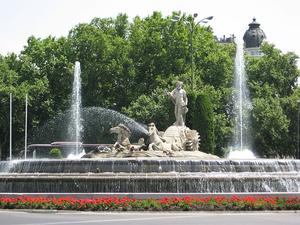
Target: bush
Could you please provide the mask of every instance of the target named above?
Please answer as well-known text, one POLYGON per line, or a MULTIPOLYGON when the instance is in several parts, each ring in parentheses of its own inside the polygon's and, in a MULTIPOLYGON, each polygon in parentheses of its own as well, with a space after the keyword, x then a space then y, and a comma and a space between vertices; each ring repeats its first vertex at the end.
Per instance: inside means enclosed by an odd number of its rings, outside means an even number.
POLYGON ((187 126, 198 131, 200 135, 201 140, 200 141, 200 149, 205 152, 213 154, 215 153, 215 138, 213 122, 213 109, 211 101, 207 93, 193 92, 188 95, 189 103, 188 107, 189 111, 187 115, 187 126))
POLYGON ((49 152, 50 158, 56 159, 60 159, 63 158, 61 152, 62 151, 58 148, 52 148, 49 152))

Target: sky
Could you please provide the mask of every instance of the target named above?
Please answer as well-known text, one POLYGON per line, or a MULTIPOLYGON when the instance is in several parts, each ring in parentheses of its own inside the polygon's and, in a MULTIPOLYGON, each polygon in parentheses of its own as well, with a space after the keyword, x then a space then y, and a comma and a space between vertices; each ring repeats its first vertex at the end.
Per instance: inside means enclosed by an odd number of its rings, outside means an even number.
MULTIPOLYGON (((165 16, 171 15, 173 11, 180 11, 184 13, 191 14, 198 13, 199 20, 208 16, 214 16, 213 20, 209 21, 209 25, 213 28, 215 35, 219 37, 226 36, 233 34, 238 38, 242 37, 253 17, 259 22, 267 37, 267 41, 271 43, 284 52, 291 51, 300 56, 300 1, 298 0, 192 0, 84 0, 0 0, 0 54, 4 55, 10 52, 20 53, 26 43, 29 36, 32 36, 44 38, 50 35, 58 37, 67 35, 70 30, 76 25, 80 23, 89 23, 93 18, 98 17, 102 18, 111 17, 115 17, 120 13, 126 13, 131 19, 138 15, 143 18, 153 13, 153 11, 159 11, 165 16)), ((298 65, 300 69, 300 60, 298 60, 298 65)))

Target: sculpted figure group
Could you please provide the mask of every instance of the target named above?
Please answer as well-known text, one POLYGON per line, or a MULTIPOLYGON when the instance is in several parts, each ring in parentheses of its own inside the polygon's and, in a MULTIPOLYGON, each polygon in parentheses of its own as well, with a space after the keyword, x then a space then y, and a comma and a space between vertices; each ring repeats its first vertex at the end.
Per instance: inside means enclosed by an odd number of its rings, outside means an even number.
MULTIPOLYGON (((148 138, 144 141, 143 137, 136 144, 132 144, 130 141, 131 130, 123 124, 120 124, 110 129, 110 133, 117 134, 117 139, 115 143, 109 147, 99 147, 99 151, 98 154, 106 152, 104 157, 122 157, 153 156, 157 156, 161 157, 166 156, 182 156, 181 152, 194 152, 199 155, 199 135, 196 130, 192 130, 185 126, 185 120, 188 109, 187 107, 188 101, 186 93, 183 87, 183 83, 179 81, 176 84, 176 88, 170 92, 165 93, 170 97, 175 107, 174 111, 176 120, 174 124, 168 128, 163 132, 158 130, 153 122, 148 124, 148 138)), ((85 156, 85 158, 92 158, 95 153, 94 151, 89 155, 85 156)), ((203 158, 205 153, 201 153, 203 158)))
POLYGON ((195 151, 198 146, 198 142, 199 136, 197 132, 191 130, 185 126, 185 122, 186 114, 188 110, 187 106, 188 102, 187 96, 185 91, 183 88, 183 82, 177 81, 175 89, 170 92, 167 92, 167 94, 171 99, 174 104, 175 108, 174 112, 176 120, 173 126, 169 127, 166 132, 159 132, 153 122, 148 124, 148 135, 147 146, 143 141, 139 140, 140 144, 132 145, 129 140, 131 132, 124 124, 120 124, 117 126, 110 129, 110 132, 113 133, 118 134, 117 141, 113 146, 113 150, 122 151, 126 150, 131 151, 145 149, 149 151, 161 151, 166 154, 170 154, 174 151, 190 150, 195 151))

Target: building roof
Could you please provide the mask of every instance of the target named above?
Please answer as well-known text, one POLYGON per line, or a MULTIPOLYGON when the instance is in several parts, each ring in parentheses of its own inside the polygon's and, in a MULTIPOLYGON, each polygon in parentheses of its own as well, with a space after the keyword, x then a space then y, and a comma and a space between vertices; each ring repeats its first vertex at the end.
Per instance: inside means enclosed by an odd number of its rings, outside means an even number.
POLYGON ((245 33, 243 37, 243 39, 245 43, 245 47, 247 48, 260 47, 261 44, 266 37, 266 36, 263 30, 261 28, 260 30, 260 25, 256 20, 254 17, 253 20, 249 25, 249 28, 245 33))

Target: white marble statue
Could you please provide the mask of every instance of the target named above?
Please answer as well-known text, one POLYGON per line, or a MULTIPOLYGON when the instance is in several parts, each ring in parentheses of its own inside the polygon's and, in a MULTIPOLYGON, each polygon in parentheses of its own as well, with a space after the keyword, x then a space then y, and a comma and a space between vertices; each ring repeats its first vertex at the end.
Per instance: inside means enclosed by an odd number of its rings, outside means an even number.
POLYGON ((174 124, 174 125, 179 126, 185 126, 185 120, 187 111, 188 113, 188 109, 187 107, 188 101, 186 93, 184 89, 182 88, 183 84, 182 82, 178 81, 177 80, 176 87, 172 92, 167 92, 167 94, 171 99, 175 106, 175 115, 176 121, 174 124))

